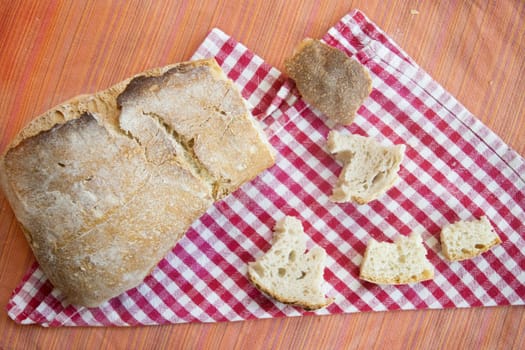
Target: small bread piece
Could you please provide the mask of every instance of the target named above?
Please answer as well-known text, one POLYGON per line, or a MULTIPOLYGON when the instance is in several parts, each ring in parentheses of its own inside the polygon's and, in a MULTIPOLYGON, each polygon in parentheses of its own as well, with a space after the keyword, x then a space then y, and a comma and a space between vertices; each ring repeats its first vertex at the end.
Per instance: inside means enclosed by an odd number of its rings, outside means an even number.
POLYGON ((367 281, 378 284, 403 284, 414 283, 434 278, 434 268, 426 257, 427 252, 422 242, 422 238, 419 234, 413 233, 408 237, 402 236, 396 239, 393 243, 383 242, 379 242, 373 239, 369 240, 360 268, 360 278, 367 281))
POLYGON ((404 155, 405 145, 383 146, 371 138, 358 135, 344 135, 334 130, 329 133, 327 142, 328 150, 344 165, 333 191, 331 200, 339 203, 351 201, 360 204, 365 204, 377 198, 391 188, 398 179, 398 172, 404 155))
POLYGON ((458 261, 472 258, 485 252, 494 246, 500 244, 501 240, 493 228, 486 216, 482 216, 479 220, 464 221, 460 221, 447 225, 443 227, 440 236, 443 255, 450 261, 458 261))
POLYGON ((299 306, 307 310, 313 310, 328 306, 333 302, 333 298, 326 298, 321 290, 326 253, 321 247, 316 246, 307 253, 305 253, 308 236, 304 232, 301 222, 293 217, 286 217, 275 224, 272 246, 268 252, 254 262, 248 264, 248 276, 251 282, 261 291, 280 302, 299 306))
POLYGON ((57 106, 35 119, 20 132, 0 159, 0 184, 9 201, 40 266, 53 285, 60 290, 70 303, 90 307, 99 305, 108 299, 138 285, 184 234, 192 223, 198 218, 217 200, 223 197, 273 164, 273 152, 249 112, 240 94, 213 59, 181 63, 148 71, 92 95, 79 96, 57 106))
POLYGON ((318 109, 334 122, 343 125, 348 125, 352 123, 359 108, 372 89, 372 81, 366 68, 355 60, 348 57, 345 53, 318 40, 307 38, 298 45, 293 56, 285 61, 285 68, 287 73, 295 82, 298 89, 305 101, 318 109))

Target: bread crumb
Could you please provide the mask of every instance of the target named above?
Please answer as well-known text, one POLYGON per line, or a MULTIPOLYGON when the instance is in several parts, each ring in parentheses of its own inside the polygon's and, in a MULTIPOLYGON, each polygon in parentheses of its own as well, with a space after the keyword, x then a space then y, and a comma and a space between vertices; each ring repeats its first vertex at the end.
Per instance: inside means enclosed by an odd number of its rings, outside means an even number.
POLYGON ((343 134, 334 130, 329 133, 327 143, 328 150, 343 164, 343 168, 335 185, 330 199, 334 202, 342 203, 351 201, 358 204, 365 204, 381 196, 394 186, 399 178, 398 174, 404 155, 405 145, 383 146, 372 138, 351 134, 343 134))

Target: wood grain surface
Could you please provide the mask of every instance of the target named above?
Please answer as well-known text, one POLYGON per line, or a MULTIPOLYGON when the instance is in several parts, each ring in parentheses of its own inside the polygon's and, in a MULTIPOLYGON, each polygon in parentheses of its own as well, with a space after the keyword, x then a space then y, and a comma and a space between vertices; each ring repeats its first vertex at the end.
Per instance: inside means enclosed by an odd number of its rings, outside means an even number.
MULTIPOLYGON (((238 40, 278 68, 282 69, 284 58, 290 55, 295 44, 305 37, 320 37, 343 16, 355 7, 361 9, 438 81, 472 112, 521 155, 525 155, 525 2, 521 0, 486 1, 478 0, 452 1, 316 1, 262 0, 240 1, 212 0, 190 1, 141 1, 1 0, 0 8, 0 151, 4 150, 12 138, 28 121, 56 104, 80 93, 95 92, 145 69, 188 59, 212 28, 218 27, 238 40)), ((385 312, 209 324, 187 324, 152 327, 122 328, 71 328, 45 329, 41 327, 17 325, 7 317, 5 306, 12 291, 34 259, 4 196, 0 193, 0 349, 163 349, 274 349, 430 348, 441 349, 525 349, 525 307, 507 307, 385 312)))

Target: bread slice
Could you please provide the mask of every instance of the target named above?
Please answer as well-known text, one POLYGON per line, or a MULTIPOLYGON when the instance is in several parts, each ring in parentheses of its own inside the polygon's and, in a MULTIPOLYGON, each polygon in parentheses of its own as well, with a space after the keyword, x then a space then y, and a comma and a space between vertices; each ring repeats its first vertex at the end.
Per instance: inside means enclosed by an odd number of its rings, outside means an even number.
POLYGON ((352 123, 357 111, 371 91, 372 87, 372 81, 367 69, 357 61, 348 57, 345 53, 318 40, 306 38, 296 48, 293 56, 285 61, 285 68, 288 75, 294 80, 299 91, 305 101, 318 109, 332 121, 339 124, 348 125, 352 123))
POLYGON ((325 307, 333 302, 333 298, 326 298, 321 290, 326 253, 321 247, 316 246, 306 253, 306 242, 308 237, 304 232, 301 222, 293 217, 286 217, 275 224, 272 246, 269 251, 254 262, 248 264, 248 276, 251 282, 260 290, 276 300, 286 304, 296 305, 308 310, 313 310, 325 307))
POLYGON ((352 201, 359 204, 365 204, 377 198, 391 188, 398 179, 398 172, 404 155, 405 145, 383 146, 371 138, 351 134, 344 135, 334 130, 329 133, 327 142, 328 150, 344 165, 333 191, 331 200, 339 203, 352 201))
POLYGON ((86 306, 95 306, 139 284, 199 217, 217 200, 224 197, 274 163, 273 151, 251 116, 241 96, 213 59, 182 63, 148 71, 95 94, 79 96, 53 108, 34 120, 20 132, 0 159, 0 182, 40 266, 53 285, 60 289, 70 303, 86 306))
POLYGON ((494 246, 500 244, 501 240, 493 228, 486 216, 482 216, 479 220, 464 221, 460 221, 447 225, 443 227, 440 236, 443 254, 449 261, 458 261, 472 258, 485 252, 494 246))
POLYGON ((427 252, 422 242, 420 234, 412 233, 409 237, 401 236, 392 243, 384 242, 379 242, 373 239, 369 240, 360 268, 360 278, 373 283, 382 284, 403 284, 414 283, 434 278, 434 268, 426 257, 427 252))

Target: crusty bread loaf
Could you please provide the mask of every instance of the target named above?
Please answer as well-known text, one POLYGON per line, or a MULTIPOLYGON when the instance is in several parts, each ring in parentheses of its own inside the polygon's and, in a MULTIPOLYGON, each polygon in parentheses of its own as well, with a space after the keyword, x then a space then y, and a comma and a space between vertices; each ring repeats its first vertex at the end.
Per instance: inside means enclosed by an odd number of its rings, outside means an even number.
POLYGON ((251 282, 260 290, 271 297, 283 303, 299 306, 308 310, 315 310, 326 306, 333 302, 333 298, 326 298, 321 290, 326 253, 321 247, 316 246, 306 253, 306 242, 308 237, 304 232, 301 222, 293 217, 286 217, 275 224, 272 246, 269 251, 248 265, 248 276, 251 282))
POLYGON ((367 281, 379 284, 402 284, 413 283, 431 279, 434 277, 434 268, 426 257, 427 252, 422 242, 422 238, 419 234, 413 233, 407 237, 401 236, 392 243, 384 242, 379 242, 372 238, 369 240, 360 268, 360 278, 367 281))
POLYGON ((446 225, 442 229, 440 236, 442 251, 445 257, 451 261, 458 261, 472 258, 485 252, 494 246, 500 244, 501 240, 493 228, 486 216, 482 216, 479 220, 461 221, 446 225))
POLYGON ((328 150, 344 165, 330 199, 335 202, 345 202, 352 201, 362 205, 377 198, 393 186, 398 178, 398 173, 404 154, 405 146, 401 144, 393 146, 383 146, 371 138, 350 134, 344 135, 334 130, 329 133, 327 142, 328 150))
POLYGON ((370 76, 366 68, 355 60, 348 57, 345 53, 318 40, 306 38, 297 46, 293 55, 285 61, 285 68, 287 73, 295 82, 298 90, 305 101, 318 109, 332 121, 339 124, 348 125, 352 123, 357 111, 371 91, 372 83, 370 76))
POLYGON ((79 96, 55 107, 32 121, 13 141, 0 160, 0 182, 40 266, 55 287, 62 291, 69 302, 86 306, 95 306, 139 284, 153 268, 177 242, 193 222, 205 212, 214 201, 228 194, 273 164, 273 151, 251 116, 241 96, 213 59, 171 65, 143 73, 96 94, 79 96))

